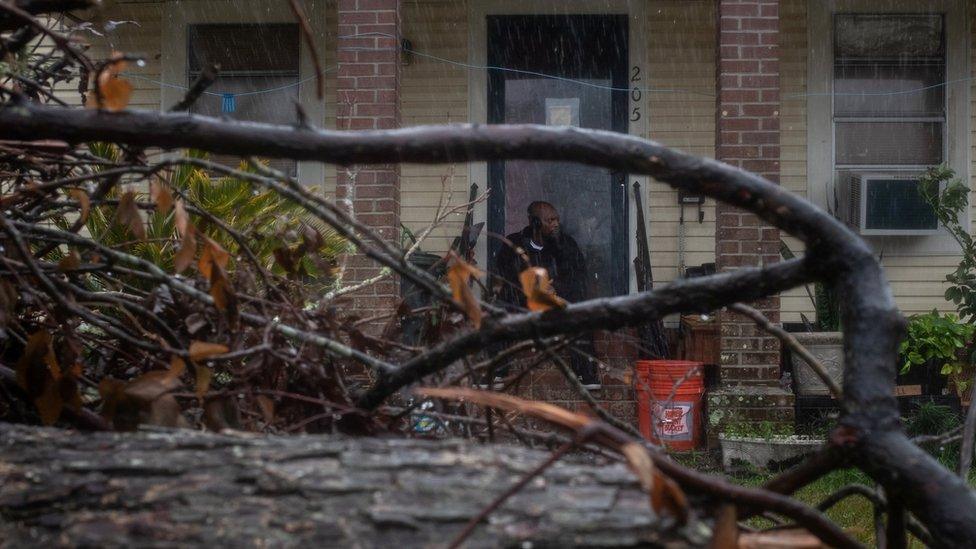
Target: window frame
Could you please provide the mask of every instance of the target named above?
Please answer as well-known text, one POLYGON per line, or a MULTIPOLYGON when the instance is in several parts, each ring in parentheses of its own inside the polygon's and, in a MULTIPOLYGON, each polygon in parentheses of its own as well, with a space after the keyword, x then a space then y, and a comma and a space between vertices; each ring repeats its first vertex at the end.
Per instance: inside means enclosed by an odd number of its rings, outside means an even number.
MULTIPOLYGON (((162 82, 189 86, 189 26, 197 24, 262 24, 297 23, 286 2, 269 2, 262 0, 171 0, 163 6, 161 35, 162 40, 161 71, 162 82)), ((320 101, 316 96, 316 82, 308 77, 315 76, 315 68, 307 40, 299 39, 299 79, 298 93, 299 101, 313 124, 320 127, 325 125, 325 98, 320 101)), ((304 6, 312 32, 315 49, 323 56, 326 49, 325 0, 308 0, 304 6)), ((326 168, 322 163, 304 161, 297 164, 298 180, 304 184, 323 186, 326 178, 326 168)), ((184 90, 164 85, 161 89, 160 109, 164 112, 183 98, 184 90)))
MULTIPOLYGON (((912 0, 808 0, 806 109, 807 113, 807 197, 817 205, 828 210, 832 208, 837 187, 836 174, 838 170, 867 170, 892 173, 917 172, 928 166, 896 165, 845 165, 838 167, 835 162, 834 69, 835 15, 874 14, 885 15, 942 14, 944 23, 945 57, 945 106, 943 119, 932 119, 943 122, 943 161, 948 163, 962 180, 970 184, 971 169, 970 160, 970 99, 972 83, 967 80, 970 76, 970 38, 969 6, 965 0, 935 0, 923 3, 912 0)), ((930 236, 868 236, 864 239, 879 253, 883 250, 884 256, 913 256, 958 254, 958 246, 944 228, 940 228, 939 234, 930 236)), ((966 209, 965 222, 970 223, 970 208, 966 209)), ((885 121, 909 121, 905 118, 891 119, 885 121)))
MULTIPOLYGON (((841 171, 915 172, 924 171, 930 165, 894 164, 838 164, 836 156, 836 147, 838 122, 843 123, 874 122, 882 123, 937 122, 942 124, 942 142, 941 161, 945 162, 949 156, 948 114, 949 110, 948 92, 943 86, 942 109, 942 117, 928 116, 851 116, 837 117, 835 106, 835 90, 836 80, 834 76, 837 64, 835 31, 837 27, 837 16, 863 15, 900 17, 926 15, 930 13, 833 12, 831 16, 831 58, 832 62, 831 89, 832 156, 832 164, 834 172, 841 171)), ((942 23, 942 39, 944 43, 943 64, 944 70, 943 81, 949 80, 948 55, 948 32, 945 13, 941 13, 942 23)))

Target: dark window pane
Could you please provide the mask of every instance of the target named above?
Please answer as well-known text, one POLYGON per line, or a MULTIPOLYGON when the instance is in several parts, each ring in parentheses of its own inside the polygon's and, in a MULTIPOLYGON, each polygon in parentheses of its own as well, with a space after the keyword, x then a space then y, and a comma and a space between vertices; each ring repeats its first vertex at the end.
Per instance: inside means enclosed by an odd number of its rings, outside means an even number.
POLYGON ((888 62, 880 63, 839 64, 835 67, 834 84, 834 111, 836 116, 888 116, 892 117, 911 116, 943 116, 945 92, 944 81, 945 74, 944 63, 908 63, 888 62))
POLYGON ((944 58, 943 21, 942 15, 845 15, 835 15, 835 54, 839 59, 850 58, 898 58, 902 57, 925 58, 944 58))
POLYGON ((835 160, 838 165, 932 165, 942 162, 943 142, 943 122, 837 122, 836 127, 835 139, 836 149, 835 160))
POLYGON ((297 74, 299 69, 299 34, 296 24, 270 24, 240 25, 209 24, 205 25, 190 25, 189 32, 188 65, 191 73, 198 73, 206 64, 215 63, 220 65, 222 74, 232 74, 239 71, 248 72, 291 72, 297 74))
POLYGON ((866 196, 865 228, 871 230, 936 230, 939 226, 934 210, 923 200, 918 190, 918 180, 893 179, 870 181, 865 190, 866 196))

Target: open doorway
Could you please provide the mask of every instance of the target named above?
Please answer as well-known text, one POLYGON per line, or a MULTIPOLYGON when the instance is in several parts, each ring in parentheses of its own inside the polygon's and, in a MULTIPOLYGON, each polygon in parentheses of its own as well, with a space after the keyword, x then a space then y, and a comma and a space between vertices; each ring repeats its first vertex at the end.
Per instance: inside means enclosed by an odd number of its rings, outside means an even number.
MULTIPOLYGON (((488 122, 560 125, 624 132, 628 129, 628 23, 626 15, 488 15, 487 19, 488 70, 488 122)), ((491 193, 488 206, 488 230, 496 234, 509 234, 520 230, 528 224, 526 207, 535 200, 551 202, 560 213, 563 230, 577 241, 588 263, 587 293, 590 298, 628 293, 629 268, 628 259, 626 174, 572 163, 510 161, 488 163, 488 182, 491 193)), ((502 243, 489 238, 488 251, 491 264, 502 243)))

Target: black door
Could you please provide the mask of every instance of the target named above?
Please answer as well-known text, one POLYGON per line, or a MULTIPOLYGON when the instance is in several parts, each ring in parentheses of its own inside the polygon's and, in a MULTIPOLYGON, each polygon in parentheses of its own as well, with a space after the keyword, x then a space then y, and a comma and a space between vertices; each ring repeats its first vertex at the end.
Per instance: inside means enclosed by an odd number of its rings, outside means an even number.
MULTIPOLYGON (((626 15, 531 15, 527 16, 489 16, 487 20, 488 64, 488 123, 528 123, 572 126, 627 132, 627 78, 628 38, 626 15)), ((578 242, 587 260, 589 297, 625 294, 628 290, 627 199, 624 173, 564 162, 505 161, 489 163, 488 170, 490 191, 488 223, 490 232, 506 235, 520 230, 528 224, 526 206, 535 200, 551 202, 560 212, 563 230, 578 242)), ((488 240, 490 264, 503 244, 494 238, 488 240)))

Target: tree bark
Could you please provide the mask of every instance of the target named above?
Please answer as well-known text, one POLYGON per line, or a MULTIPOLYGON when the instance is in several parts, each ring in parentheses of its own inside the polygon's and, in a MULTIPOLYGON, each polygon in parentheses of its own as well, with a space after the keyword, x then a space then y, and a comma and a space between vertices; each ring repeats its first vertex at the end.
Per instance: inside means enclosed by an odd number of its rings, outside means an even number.
MULTIPOLYGON (((95 434, 0 423, 0 546, 21 547, 49 544, 79 546, 135 546, 160 545, 380 547, 444 545, 500 493, 549 456, 544 452, 505 445, 477 446, 462 440, 357 439, 333 436, 272 437, 173 430, 120 434, 95 434)), ((526 546, 640 545, 686 547, 701 545, 709 530, 696 521, 679 530, 669 530, 668 521, 654 516, 633 475, 622 464, 594 464, 568 458, 554 465, 491 515, 468 540, 468 547, 526 546)))

